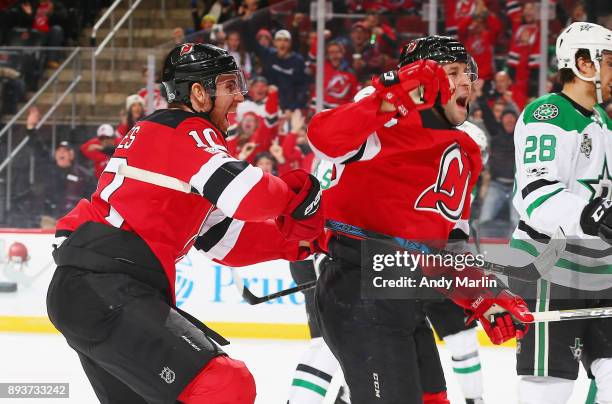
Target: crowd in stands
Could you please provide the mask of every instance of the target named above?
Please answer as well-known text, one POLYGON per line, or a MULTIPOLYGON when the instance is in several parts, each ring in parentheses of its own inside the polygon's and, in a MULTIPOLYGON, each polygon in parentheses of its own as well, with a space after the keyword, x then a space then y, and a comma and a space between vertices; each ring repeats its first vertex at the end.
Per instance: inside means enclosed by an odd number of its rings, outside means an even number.
MULTIPOLYGON (((307 124, 315 111, 316 43, 316 25, 310 16, 310 1, 194 0, 190 3, 194 26, 174 28, 168 35, 172 43, 195 42, 213 43, 228 50, 235 58, 249 81, 248 93, 232 119, 227 142, 233 154, 272 173, 280 174, 298 167, 311 172, 316 161, 306 139, 307 124)), ((478 64, 479 74, 470 104, 470 120, 484 130, 488 137, 490 159, 480 185, 478 216, 484 228, 490 222, 491 236, 506 237, 517 219, 511 204, 514 163, 513 129, 521 110, 538 95, 538 76, 540 68, 540 4, 530 0, 439 0, 439 32, 458 37, 466 46, 478 64)), ((324 108, 333 108, 351 101, 358 91, 369 84, 371 77, 396 67, 401 47, 411 39, 427 34, 422 0, 348 0, 332 2, 333 12, 344 16, 331 16, 326 23, 323 98, 324 108)), ((143 86, 127 98, 124 112, 119 121, 102 125, 91 139, 76 149, 71 146, 68 154, 80 154, 82 164, 90 164, 98 177, 115 146, 140 117, 166 105, 160 87, 154 89, 152 108, 147 106, 147 89, 143 86)), ((549 67, 547 91, 560 91, 556 77, 554 55, 554 40, 562 28, 574 21, 590 21, 611 25, 612 3, 608 1, 550 0, 552 4, 546 59, 549 67)), ((23 9, 23 1, 11 7, 23 9)), ((147 71, 143 68, 143 83, 146 83, 147 71)))
POLYGON ((0 46, 25 47, 49 47, 48 51, 20 49, 0 50, 0 114, 15 114, 18 103, 24 100, 27 91, 35 91, 40 84, 45 69, 56 69, 65 55, 57 48, 76 45, 83 27, 92 26, 96 15, 101 8, 111 1, 89 0, 84 1, 72 0, 0 0, 0 46))

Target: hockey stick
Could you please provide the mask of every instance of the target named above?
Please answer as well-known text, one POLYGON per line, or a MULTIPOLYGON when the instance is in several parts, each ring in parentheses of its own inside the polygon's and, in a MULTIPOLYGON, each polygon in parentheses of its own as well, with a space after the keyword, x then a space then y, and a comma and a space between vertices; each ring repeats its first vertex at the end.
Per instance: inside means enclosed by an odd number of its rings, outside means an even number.
POLYGON ((612 317, 612 307, 602 307, 598 308, 575 309, 552 311, 538 312, 533 312, 534 319, 534 323, 560 321, 575 320, 588 319, 607 318, 612 317))
POLYGON ((251 305, 255 305, 298 292, 310 289, 316 286, 316 280, 310 281, 293 287, 260 297, 253 294, 244 284, 236 269, 232 267, 231 271, 234 282, 239 292, 245 301, 251 305))
MULTIPOLYGON (((565 247, 567 241, 560 227, 555 232, 544 250, 540 253, 536 259, 527 265, 518 267, 510 265, 505 265, 486 261, 480 266, 475 268, 488 272, 527 282, 535 282, 550 271, 559 258, 565 247)), ((389 240, 396 242, 402 249, 418 251, 425 254, 448 255, 457 255, 456 253, 431 247, 424 244, 409 240, 394 237, 367 230, 351 225, 331 220, 326 221, 326 227, 340 233, 365 239, 389 240)))
POLYGON ((128 178, 151 184, 185 193, 194 193, 199 195, 199 192, 189 184, 176 178, 131 166, 123 164, 118 167, 117 174, 128 178))

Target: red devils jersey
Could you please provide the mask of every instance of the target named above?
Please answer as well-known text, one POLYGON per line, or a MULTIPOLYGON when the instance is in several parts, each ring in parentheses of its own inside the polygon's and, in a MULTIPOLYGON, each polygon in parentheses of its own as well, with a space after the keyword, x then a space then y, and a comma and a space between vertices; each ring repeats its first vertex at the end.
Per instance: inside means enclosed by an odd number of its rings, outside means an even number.
POLYGON ((199 246, 210 257, 226 264, 244 265, 276 258, 297 259, 298 244, 286 242, 272 220, 283 212, 293 193, 283 181, 229 155, 226 150, 226 143, 220 131, 210 124, 205 115, 168 109, 157 111, 138 123, 126 134, 100 177, 97 189, 90 200, 81 200, 73 210, 58 222, 57 230, 74 230, 84 222, 95 221, 135 232, 145 241, 161 262, 173 287, 175 276, 175 263, 185 255, 198 236, 201 242, 199 246), (188 194, 118 175, 118 168, 123 164, 176 178, 191 185, 194 192, 188 194))
POLYGON ((470 193, 481 171, 481 161, 479 148, 466 133, 455 129, 434 115, 433 110, 415 111, 403 119, 393 119, 394 113, 379 113, 380 101, 375 95, 369 95, 359 101, 316 114, 309 125, 308 136, 314 151, 320 158, 333 161, 335 168, 332 186, 324 192, 323 200, 326 218, 357 226, 369 230, 413 240, 446 240, 453 229, 458 228, 468 235, 467 221, 469 217, 470 193))

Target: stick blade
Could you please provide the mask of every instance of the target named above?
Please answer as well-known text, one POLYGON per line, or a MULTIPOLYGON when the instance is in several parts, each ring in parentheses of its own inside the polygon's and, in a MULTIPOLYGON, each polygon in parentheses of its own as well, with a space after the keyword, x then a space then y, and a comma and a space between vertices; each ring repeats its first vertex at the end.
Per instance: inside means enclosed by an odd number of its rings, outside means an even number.
POLYGON ((538 257, 534 260, 533 264, 540 275, 542 277, 549 273, 552 269, 557 261, 558 261, 566 246, 567 240, 563 231, 559 226, 552 236, 547 246, 538 257))

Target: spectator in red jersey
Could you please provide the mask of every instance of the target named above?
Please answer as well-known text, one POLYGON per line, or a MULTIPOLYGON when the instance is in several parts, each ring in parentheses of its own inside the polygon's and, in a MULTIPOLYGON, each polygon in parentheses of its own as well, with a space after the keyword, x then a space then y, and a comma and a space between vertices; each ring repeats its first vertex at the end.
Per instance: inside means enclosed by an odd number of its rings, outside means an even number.
MULTIPOLYGON (((44 46, 55 47, 59 47, 63 45, 64 39, 64 30, 60 25, 66 21, 67 17, 66 10, 61 3, 55 3, 50 0, 41 0, 37 2, 33 2, 25 0, 14 6, 9 11, 7 21, 14 27, 19 27, 31 29, 42 37, 42 42, 44 46)), ((61 56, 58 51, 47 52, 47 66, 50 68, 58 68, 61 56)))
POLYGON ((103 124, 98 127, 97 132, 97 136, 84 143, 80 148, 81 153, 88 159, 92 161, 94 166, 94 173, 96 178, 99 178, 101 174, 104 170, 114 151, 116 146, 120 143, 113 128, 110 124, 103 124))
POLYGON ((513 20, 513 29, 511 43, 508 55, 508 71, 514 83, 512 90, 519 107, 522 109, 527 101, 528 97, 536 96, 538 91, 538 73, 540 66, 540 35, 539 24, 537 20, 538 14, 536 6, 534 2, 528 2, 523 5, 522 12, 522 20, 513 20))
POLYGON ((475 14, 477 0, 444 0, 445 24, 446 34, 452 36, 457 35, 459 21, 468 16, 475 14))
MULTIPOLYGON (((327 44, 326 51, 326 60, 324 66, 324 82, 323 86, 324 92, 323 107, 327 109, 334 108, 338 106, 352 101, 354 96, 358 90, 358 85, 357 77, 346 67, 345 58, 345 47, 339 42, 333 41, 327 44)), ((316 100, 316 94, 314 90, 310 107, 314 107, 316 100)), ((314 67, 316 67, 316 63, 312 63, 312 75, 315 75, 314 67)))
POLYGON ((122 119, 120 124, 117 128, 117 132, 121 139, 130 130, 137 121, 143 117, 145 112, 144 108, 145 102, 142 97, 137 94, 132 94, 126 98, 126 104, 125 115, 122 119))
POLYGON ((492 79, 495 71, 494 64, 494 48, 502 28, 500 20, 486 8, 484 0, 478 0, 474 14, 466 16, 459 20, 458 25, 458 35, 460 40, 464 43, 466 48, 477 63, 479 78, 488 81, 492 79))
POLYGON ((142 72, 143 81, 144 85, 136 94, 143 99, 145 108, 145 114, 147 115, 158 109, 164 109, 168 107, 165 97, 161 94, 161 90, 159 76, 154 77, 153 90, 153 99, 152 108, 147 108, 148 102, 147 98, 148 96, 147 86, 148 76, 148 70, 147 66, 144 66, 142 72))
POLYGON ((373 75, 381 74, 385 63, 383 55, 375 47, 370 44, 370 38, 371 32, 367 26, 362 22, 356 22, 352 27, 350 35, 350 44, 347 53, 359 82, 369 81, 373 75))

